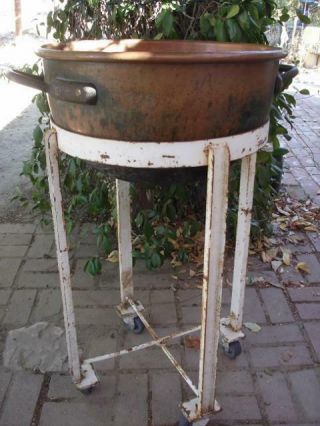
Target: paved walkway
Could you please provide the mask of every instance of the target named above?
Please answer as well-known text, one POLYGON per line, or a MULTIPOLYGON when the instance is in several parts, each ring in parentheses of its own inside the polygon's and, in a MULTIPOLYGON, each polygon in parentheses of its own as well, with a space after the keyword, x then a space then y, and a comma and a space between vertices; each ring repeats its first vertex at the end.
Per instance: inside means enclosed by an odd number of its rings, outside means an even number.
MULTIPOLYGON (((260 283, 247 287, 245 311, 245 320, 258 323, 262 328, 258 334, 247 330, 242 354, 233 362, 220 353, 218 377, 218 399, 224 408, 209 425, 272 425, 303 426, 320 425, 320 239, 317 233, 299 234, 302 239, 299 245, 288 245, 293 254, 294 263, 277 274, 256 256, 249 259, 250 277, 262 277, 273 286, 260 283), (303 275, 293 267, 298 262, 307 262, 310 274, 303 275)), ((100 367, 101 384, 89 395, 85 396, 75 390, 67 373, 42 375, 26 371, 12 372, 0 366, 0 426, 103 426, 174 426, 179 415, 178 403, 192 396, 159 349, 150 349, 103 363, 100 367)), ((53 239, 53 235, 32 224, 0 224, 0 354, 8 331, 44 320, 59 326, 63 324, 53 239)), ((74 273, 74 290, 80 345, 85 356, 118 350, 146 340, 148 335, 133 335, 126 331, 112 309, 119 299, 117 265, 110 264, 99 278, 88 277, 83 271, 84 260, 96 250, 89 237, 83 245, 73 247, 72 266, 74 273)), ((143 266, 137 265, 135 272, 137 295, 148 309, 150 320, 160 335, 198 323, 200 319, 200 290, 187 269, 180 280, 175 280, 169 267, 154 273, 146 272, 143 266)), ((318 187, 320 174, 319 127, 319 100, 304 98, 299 102, 295 135, 290 144, 292 154, 285 163, 289 168, 285 177, 288 189, 302 197, 309 195, 319 203, 318 187)), ((172 346, 173 351, 196 382, 198 363, 198 350, 186 347, 181 340, 172 346)), ((226 284, 223 300, 223 313, 227 313, 230 289, 226 284)))

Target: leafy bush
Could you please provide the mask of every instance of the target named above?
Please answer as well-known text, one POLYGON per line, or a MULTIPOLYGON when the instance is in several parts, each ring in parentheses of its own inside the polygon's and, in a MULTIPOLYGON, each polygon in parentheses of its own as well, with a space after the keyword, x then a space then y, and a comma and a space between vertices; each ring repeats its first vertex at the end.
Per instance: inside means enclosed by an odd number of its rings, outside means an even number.
MULTIPOLYGON (((156 1, 68 0, 47 15, 48 28, 56 40, 111 38, 193 39, 240 42, 267 43, 265 32, 268 26, 288 19, 286 7, 279 9, 273 0, 233 0, 229 2, 222 1, 176 0, 156 1)), ((205 194, 203 181, 185 185, 175 184, 168 187, 132 185, 133 205, 138 206, 133 213, 134 257, 145 259, 148 268, 155 268, 161 265, 166 257, 176 264, 198 259, 202 252, 205 194)), ((101 271, 100 257, 113 256, 113 244, 116 225, 114 183, 103 173, 91 167, 81 160, 62 155, 60 164, 64 194, 67 227, 70 232, 78 221, 89 220, 96 223, 97 242, 100 249, 100 255, 88 261, 86 268, 92 275, 101 271)), ((264 151, 258 154, 253 216, 253 237, 268 232, 273 199, 281 173, 281 159, 285 152, 280 146, 279 136, 290 139, 287 129, 282 125, 284 118, 290 125, 295 99, 291 96, 282 92, 274 101, 271 113, 270 141, 273 147, 271 152, 264 151)), ((44 93, 34 97, 41 115, 33 134, 34 144, 30 160, 26 161, 22 173, 30 179, 33 185, 32 201, 33 209, 45 216, 49 209, 43 140, 43 131, 48 125, 48 107, 44 93)), ((232 165, 230 183, 229 238, 233 239, 237 216, 240 165, 238 161, 232 165)), ((21 193, 16 196, 25 204, 29 201, 21 193)), ((41 72, 37 64, 29 72, 37 74, 41 72)))

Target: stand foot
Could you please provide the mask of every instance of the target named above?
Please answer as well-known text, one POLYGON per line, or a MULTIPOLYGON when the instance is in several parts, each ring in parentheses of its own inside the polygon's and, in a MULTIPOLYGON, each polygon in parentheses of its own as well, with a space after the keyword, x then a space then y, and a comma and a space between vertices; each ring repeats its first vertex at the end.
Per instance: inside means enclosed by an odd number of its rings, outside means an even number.
POLYGON ((134 317, 131 317, 123 318, 123 321, 127 329, 135 334, 141 334, 145 330, 145 326, 141 320, 138 316, 134 317))
POLYGON ((87 394, 91 393, 95 385, 96 386, 99 382, 99 380, 95 373, 93 368, 91 364, 87 363, 83 363, 81 366, 81 380, 80 382, 76 384, 77 388, 83 393, 87 394))
POLYGON ((233 360, 237 358, 241 353, 242 351, 241 344, 239 341, 235 341, 230 343, 226 346, 223 347, 224 353, 229 359, 233 360))
POLYGON ((209 416, 222 410, 219 404, 215 399, 214 404, 214 410, 207 413, 203 413, 199 412, 200 406, 199 401, 198 397, 188 401, 181 404, 182 417, 179 420, 179 426, 204 426, 210 421, 209 416))

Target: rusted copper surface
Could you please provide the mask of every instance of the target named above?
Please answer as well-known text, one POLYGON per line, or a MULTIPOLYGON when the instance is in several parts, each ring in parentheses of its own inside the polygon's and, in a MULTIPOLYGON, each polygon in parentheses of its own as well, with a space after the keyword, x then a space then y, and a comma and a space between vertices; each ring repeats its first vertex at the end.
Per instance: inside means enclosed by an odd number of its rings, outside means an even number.
MULTIPOLYGON (((66 44, 48 44, 39 49, 37 54, 44 59, 45 83, 50 86, 60 79, 90 84, 96 89, 97 101, 95 105, 69 103, 48 94, 53 121, 62 128, 88 136, 118 140, 153 142, 199 140, 239 134, 256 128, 267 122, 280 59, 286 56, 281 50, 261 45, 190 41, 101 40, 73 42, 66 44)), ((107 169, 109 173, 126 180, 148 180, 156 183, 197 177, 202 170, 174 172, 167 170, 125 169, 114 166, 107 169)))
POLYGON ((39 49, 38 54, 44 58, 45 82, 50 85, 58 78, 93 84, 97 91, 97 105, 78 105, 58 100, 49 95, 49 100, 53 119, 59 126, 77 133, 104 138, 134 141, 180 141, 212 138, 242 133, 258 127, 267 121, 277 72, 279 58, 285 56, 281 50, 258 45, 208 42, 174 41, 105 41, 79 42, 68 45, 51 46, 39 49))

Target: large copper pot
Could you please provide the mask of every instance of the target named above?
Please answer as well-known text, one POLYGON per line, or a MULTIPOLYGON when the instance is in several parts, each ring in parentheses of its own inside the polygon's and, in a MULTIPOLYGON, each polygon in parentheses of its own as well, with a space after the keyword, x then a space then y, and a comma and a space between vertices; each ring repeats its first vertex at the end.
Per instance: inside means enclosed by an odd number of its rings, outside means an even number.
MULTIPOLYGON (((44 61, 44 79, 12 70, 8 74, 9 78, 47 92, 53 121, 61 127, 76 133, 102 138, 131 141, 182 141, 208 139, 242 133, 256 128, 267 122, 278 74, 277 89, 281 90, 282 83, 279 74, 279 60, 285 56, 284 52, 280 49, 262 45, 250 44, 221 43, 205 41, 184 41, 100 40, 71 42, 64 44, 47 44, 38 49, 37 53, 44 61)), ((121 170, 115 169, 118 176, 132 179, 141 178, 141 170, 126 170, 124 177, 121 170)), ((292 69, 284 71, 283 76, 292 76, 292 69)))

